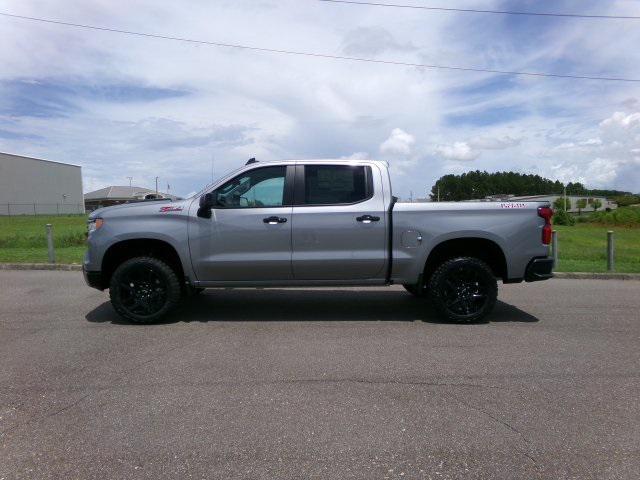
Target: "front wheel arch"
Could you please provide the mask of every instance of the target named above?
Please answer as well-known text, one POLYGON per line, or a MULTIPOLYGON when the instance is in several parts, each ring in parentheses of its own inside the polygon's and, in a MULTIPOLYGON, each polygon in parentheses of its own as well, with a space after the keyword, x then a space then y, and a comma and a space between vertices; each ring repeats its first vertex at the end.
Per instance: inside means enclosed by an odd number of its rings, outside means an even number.
POLYGON ((162 240, 145 238, 135 238, 137 239, 121 240, 108 247, 103 257, 101 267, 102 284, 106 287, 110 285, 111 278, 116 269, 123 263, 131 258, 140 257, 150 257, 158 259, 170 266, 176 273, 182 284, 184 282, 185 276, 181 260, 175 248, 167 242, 162 240))

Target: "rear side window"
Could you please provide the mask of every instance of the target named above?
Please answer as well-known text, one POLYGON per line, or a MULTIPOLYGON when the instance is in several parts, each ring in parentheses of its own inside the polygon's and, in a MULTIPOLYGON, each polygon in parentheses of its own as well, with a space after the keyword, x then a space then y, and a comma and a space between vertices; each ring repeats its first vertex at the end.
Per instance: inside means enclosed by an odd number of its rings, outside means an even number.
POLYGON ((372 193, 371 171, 370 167, 360 166, 336 165, 305 165, 305 188, 304 203, 308 205, 346 204, 359 202, 371 197, 372 193))

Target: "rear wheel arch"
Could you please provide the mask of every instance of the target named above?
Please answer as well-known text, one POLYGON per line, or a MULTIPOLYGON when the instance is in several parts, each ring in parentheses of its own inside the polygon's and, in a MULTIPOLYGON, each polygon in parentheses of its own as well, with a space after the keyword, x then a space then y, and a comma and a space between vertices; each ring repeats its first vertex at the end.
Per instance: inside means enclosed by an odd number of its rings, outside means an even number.
POLYGON ((506 280, 508 276, 506 257, 501 247, 494 241, 489 239, 478 237, 465 237, 446 240, 436 245, 430 252, 425 262, 423 273, 424 282, 427 282, 431 276, 440 265, 448 260, 459 257, 467 257, 476 258, 484 262, 490 267, 495 277, 506 280))

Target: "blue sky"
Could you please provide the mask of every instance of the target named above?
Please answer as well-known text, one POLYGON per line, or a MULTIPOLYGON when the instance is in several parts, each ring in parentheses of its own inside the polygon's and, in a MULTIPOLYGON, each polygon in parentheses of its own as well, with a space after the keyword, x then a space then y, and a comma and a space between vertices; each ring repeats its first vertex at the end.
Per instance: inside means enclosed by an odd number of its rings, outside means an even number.
MULTIPOLYGON (((478 169, 531 172, 566 182, 581 181, 592 187, 640 191, 640 84, 535 78, 446 71, 298 57, 202 46, 0 18, 0 151, 33 156, 83 165, 85 191, 127 182, 130 175, 138 186, 153 186, 155 175, 175 193, 186 195, 210 181, 212 158, 215 177, 244 163, 250 157, 266 160, 285 158, 379 158, 390 162, 396 193, 402 197, 424 196, 438 176, 478 169)), ((248 45, 411 62, 497 69, 640 78, 640 21, 571 19, 450 13, 332 4, 310 0, 226 0, 189 2, 189 7, 170 1, 108 2, 54 2, 0 0, 0 11, 113 28, 248 45)), ((455 0, 439 4, 464 8, 640 15, 640 3, 633 0, 500 1, 496 0, 455 0)))

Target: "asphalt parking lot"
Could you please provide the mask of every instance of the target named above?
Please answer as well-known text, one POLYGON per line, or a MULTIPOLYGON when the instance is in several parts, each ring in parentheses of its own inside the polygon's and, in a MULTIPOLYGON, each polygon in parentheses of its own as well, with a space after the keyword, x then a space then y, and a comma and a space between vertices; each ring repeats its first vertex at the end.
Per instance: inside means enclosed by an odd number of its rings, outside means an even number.
POLYGON ((177 313, 173 322, 146 327, 121 323, 107 302, 107 294, 86 288, 78 272, 0 271, 0 479, 33 478, 117 478, 370 479, 395 478, 640 479, 640 281, 559 280, 501 287, 500 301, 490 323, 466 326, 439 323, 428 305, 397 288, 296 290, 210 290, 177 313))

